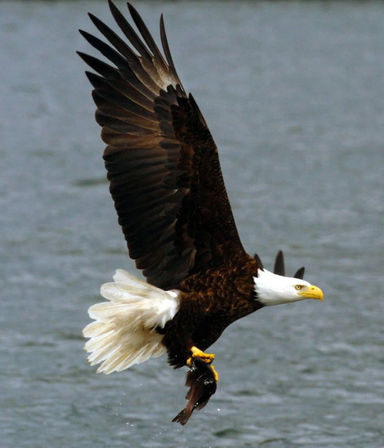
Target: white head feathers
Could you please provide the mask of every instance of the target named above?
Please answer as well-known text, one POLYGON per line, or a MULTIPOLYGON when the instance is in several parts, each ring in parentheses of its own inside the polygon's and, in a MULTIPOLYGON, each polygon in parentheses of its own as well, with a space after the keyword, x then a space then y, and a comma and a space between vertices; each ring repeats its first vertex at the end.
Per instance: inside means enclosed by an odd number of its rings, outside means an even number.
POLYGON ((292 302, 309 298, 302 294, 302 291, 306 290, 312 286, 309 282, 301 279, 277 275, 265 269, 258 269, 258 277, 253 277, 255 292, 257 293, 258 299, 263 305, 275 305, 292 302))

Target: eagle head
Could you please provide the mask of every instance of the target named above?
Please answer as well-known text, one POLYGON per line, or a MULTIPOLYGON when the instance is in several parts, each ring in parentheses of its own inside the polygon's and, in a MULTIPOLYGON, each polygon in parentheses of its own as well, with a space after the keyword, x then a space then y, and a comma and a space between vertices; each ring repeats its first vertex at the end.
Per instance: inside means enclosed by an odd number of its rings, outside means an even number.
POLYGON ((306 299, 312 299, 323 300, 323 291, 318 287, 311 284, 303 279, 304 272, 304 268, 299 269, 293 277, 289 277, 285 276, 284 258, 283 254, 280 250, 275 259, 274 274, 264 268, 259 258, 255 255, 260 262, 260 267, 257 272, 257 276, 253 276, 254 285, 254 289, 257 296, 257 300, 264 305, 275 305, 293 302, 306 299))

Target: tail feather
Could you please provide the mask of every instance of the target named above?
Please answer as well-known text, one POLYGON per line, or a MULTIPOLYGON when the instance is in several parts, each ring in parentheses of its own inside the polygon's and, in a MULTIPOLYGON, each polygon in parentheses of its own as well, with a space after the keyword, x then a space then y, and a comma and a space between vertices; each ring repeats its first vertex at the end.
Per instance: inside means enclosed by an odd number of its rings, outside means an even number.
MULTIPOLYGON (((89 338, 94 337, 96 340, 96 337, 106 332, 106 324, 98 321, 96 321, 87 325, 83 330, 83 336, 87 338, 89 338)), ((111 331, 113 329, 112 324, 110 327, 111 331)))
POLYGON ((90 353, 88 359, 91 365, 101 363, 97 371, 108 374, 114 371, 121 371, 135 364, 144 362, 151 357, 156 357, 167 351, 162 343, 163 336, 154 330, 158 327, 163 328, 168 320, 172 319, 177 311, 179 303, 177 291, 165 291, 149 284, 120 269, 116 271, 113 282, 102 285, 100 294, 109 301, 96 304, 89 308, 89 316, 95 320, 84 328, 83 335, 89 339, 85 345, 85 350, 90 353))

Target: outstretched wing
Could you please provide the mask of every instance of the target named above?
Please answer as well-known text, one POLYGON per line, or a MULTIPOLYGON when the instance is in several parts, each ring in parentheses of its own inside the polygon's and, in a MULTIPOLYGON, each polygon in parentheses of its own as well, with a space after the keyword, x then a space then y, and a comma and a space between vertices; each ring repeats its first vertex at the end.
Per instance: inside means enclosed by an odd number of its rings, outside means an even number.
POLYGON ((162 16, 160 20, 160 33, 165 58, 161 53, 140 16, 131 4, 127 6, 140 35, 136 32, 113 3, 109 0, 109 4, 112 14, 128 43, 97 18, 90 14, 91 20, 109 42, 108 44, 84 31, 80 31, 87 41, 104 55, 113 66, 83 53, 78 53, 97 74, 86 72, 94 88, 93 97, 97 106, 96 120, 102 127, 102 138, 107 144, 104 157, 110 183, 110 189, 131 256, 151 284, 164 288, 175 288, 187 276, 227 263, 237 253, 244 253, 236 228, 224 184, 218 157, 217 149, 202 115, 192 96, 186 94, 176 72, 169 49, 162 16))

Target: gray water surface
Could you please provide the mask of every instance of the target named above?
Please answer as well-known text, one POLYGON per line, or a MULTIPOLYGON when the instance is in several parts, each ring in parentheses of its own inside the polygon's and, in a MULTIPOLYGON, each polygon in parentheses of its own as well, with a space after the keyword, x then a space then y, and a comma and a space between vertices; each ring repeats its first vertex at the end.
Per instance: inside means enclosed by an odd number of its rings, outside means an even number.
POLYGON ((193 91, 219 147, 224 175, 242 240, 249 253, 258 252, 268 267, 278 249, 285 250, 290 273, 305 264, 308 280, 324 288, 325 303, 311 301, 264 309, 232 325, 213 347, 221 377, 217 393, 204 410, 194 416, 184 429, 169 422, 184 405, 184 371, 170 370, 164 357, 111 376, 96 375, 85 359, 81 330, 88 322, 87 307, 99 300, 98 288, 119 267, 133 271, 109 195, 101 155, 103 149, 83 65, 74 50, 93 52, 77 32, 78 28, 94 31, 85 13, 90 11, 112 24, 106 2, 0 2, 0 134, 1 138, 0 215, 1 249, 0 348, 0 446, 5 448, 230 447, 378 447, 384 447, 383 223, 384 159, 384 4, 380 2, 135 2, 157 37, 159 12, 164 12, 176 66, 187 90, 193 91))

